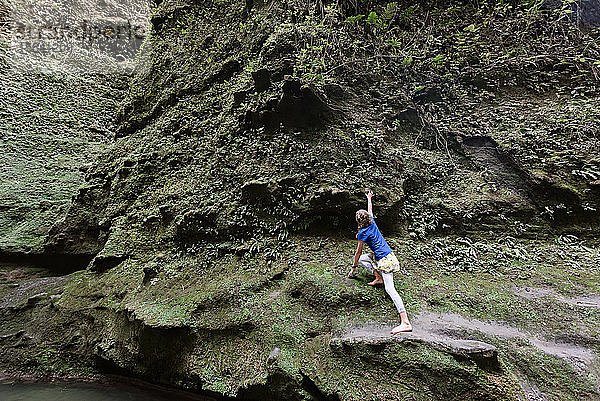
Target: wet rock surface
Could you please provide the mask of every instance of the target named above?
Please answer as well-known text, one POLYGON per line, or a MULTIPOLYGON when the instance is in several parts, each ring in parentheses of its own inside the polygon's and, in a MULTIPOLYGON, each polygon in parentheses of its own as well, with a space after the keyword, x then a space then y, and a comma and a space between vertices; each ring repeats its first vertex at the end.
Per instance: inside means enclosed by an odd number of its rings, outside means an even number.
POLYGON ((22 281, 13 286, 11 290, 7 291, 0 300, 0 309, 21 309, 34 306, 41 302, 50 300, 49 292, 62 288, 68 281, 69 277, 42 277, 40 278, 35 278, 22 281))
POLYGON ((418 316, 416 320, 426 330, 430 330, 434 332, 447 332, 465 335, 470 332, 478 332, 488 336, 512 339, 520 339, 529 343, 533 346, 548 354, 561 358, 568 362, 576 369, 583 372, 595 372, 598 364, 598 356, 594 350, 580 344, 572 339, 565 338, 561 341, 545 338, 543 333, 533 334, 521 329, 497 322, 485 322, 473 319, 469 319, 456 314, 436 314, 426 313, 418 316))
POLYGON ((350 328, 341 336, 332 338, 331 343, 332 347, 349 346, 357 344, 363 344, 377 346, 384 346, 395 342, 400 343, 422 342, 437 350, 447 353, 458 358, 466 358, 474 361, 479 365, 486 368, 499 369, 497 347, 485 342, 471 339, 471 333, 478 333, 490 337, 524 340, 544 352, 564 359, 576 369, 582 372, 596 372, 598 368, 598 357, 593 349, 581 344, 576 338, 565 337, 557 341, 497 322, 484 322, 473 319, 468 319, 457 314, 422 312, 413 318, 414 331, 410 333, 391 334, 392 326, 383 326, 373 323, 359 327, 350 328))

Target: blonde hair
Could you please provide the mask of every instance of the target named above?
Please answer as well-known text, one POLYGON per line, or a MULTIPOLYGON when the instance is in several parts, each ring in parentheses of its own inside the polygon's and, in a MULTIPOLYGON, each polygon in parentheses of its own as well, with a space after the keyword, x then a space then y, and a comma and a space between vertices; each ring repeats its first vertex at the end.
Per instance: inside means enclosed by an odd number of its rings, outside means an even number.
POLYGON ((361 209, 356 212, 356 220, 358 224, 358 229, 360 229, 369 226, 371 223, 371 217, 369 213, 365 210, 361 209))

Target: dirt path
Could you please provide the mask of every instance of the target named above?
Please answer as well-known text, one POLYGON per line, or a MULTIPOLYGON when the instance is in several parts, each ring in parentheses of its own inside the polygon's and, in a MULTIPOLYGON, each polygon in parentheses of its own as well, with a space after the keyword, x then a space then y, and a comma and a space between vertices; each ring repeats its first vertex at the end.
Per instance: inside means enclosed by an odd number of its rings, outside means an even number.
POLYGON ((525 331, 521 329, 498 322, 488 322, 467 318, 455 313, 441 313, 423 312, 413 319, 416 330, 444 335, 453 338, 463 336, 468 332, 479 332, 486 335, 509 339, 519 339, 527 341, 533 346, 548 354, 567 360, 577 370, 581 372, 594 370, 597 357, 593 351, 583 346, 573 343, 552 341, 525 331))
POLYGON ((527 341, 533 346, 548 354, 567 360, 579 372, 594 370, 597 358, 594 352, 588 348, 574 343, 562 342, 555 342, 527 332, 521 329, 498 322, 488 322, 467 318, 455 313, 445 313, 423 312, 411 318, 414 329, 412 333, 393 335, 389 332, 393 326, 370 323, 360 327, 352 327, 339 338, 346 341, 360 342, 404 341, 406 339, 417 340, 433 344, 441 343, 456 346, 476 349, 481 347, 488 348, 493 346, 479 341, 473 341, 468 332, 478 332, 487 335, 507 339, 519 339, 527 341))
MULTIPOLYGON (((358 343, 381 344, 392 342, 404 342, 408 341, 425 343, 440 351, 464 357, 471 359, 481 366, 493 367, 498 365, 497 357, 499 352, 493 345, 480 341, 474 340, 476 332, 503 339, 517 339, 525 341, 545 353, 565 360, 573 366, 576 371, 582 374, 600 374, 600 364, 594 351, 584 346, 575 343, 551 341, 540 334, 533 334, 516 327, 499 322, 470 319, 455 313, 437 313, 425 311, 412 317, 413 332, 394 335, 390 333, 392 326, 372 322, 361 326, 351 327, 339 337, 332 339, 332 344, 354 344, 358 343)), ((537 387, 536 383, 524 376, 519 378, 527 401, 538 401, 547 399, 544 393, 537 387)))
POLYGON ((515 294, 523 298, 530 300, 544 298, 551 298, 563 303, 573 306, 580 307, 600 309, 600 294, 589 294, 571 298, 566 297, 556 292, 555 290, 547 288, 527 287, 516 287, 514 290, 515 294))

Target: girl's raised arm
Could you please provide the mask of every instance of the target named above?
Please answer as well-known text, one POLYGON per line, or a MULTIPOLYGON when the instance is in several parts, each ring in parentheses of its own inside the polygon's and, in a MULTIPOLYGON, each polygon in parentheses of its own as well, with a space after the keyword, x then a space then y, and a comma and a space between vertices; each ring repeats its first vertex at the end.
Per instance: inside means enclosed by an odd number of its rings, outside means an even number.
POLYGON ((366 194, 368 201, 368 208, 367 210, 370 216, 373 217, 372 204, 371 197, 372 199, 373 194, 371 190, 368 190, 368 192, 366 194))

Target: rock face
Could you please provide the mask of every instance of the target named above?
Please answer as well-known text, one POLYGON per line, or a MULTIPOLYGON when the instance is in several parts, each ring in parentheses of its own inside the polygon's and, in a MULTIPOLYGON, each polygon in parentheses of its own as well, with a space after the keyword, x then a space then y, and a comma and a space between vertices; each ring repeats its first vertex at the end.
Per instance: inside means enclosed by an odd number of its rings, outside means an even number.
POLYGON ((600 1, 596 0, 586 0, 570 3, 566 3, 558 1, 549 0, 544 2, 544 6, 557 10, 563 10, 570 11, 569 17, 580 25, 591 27, 595 27, 600 26, 600 1))
MULTIPOLYGON (((21 329, 3 328, 0 343, 5 351, 0 358, 3 367, 12 362, 13 369, 24 369, 28 366, 43 372, 78 374, 81 369, 93 367, 105 372, 126 372, 159 383, 183 386, 190 389, 237 395, 241 400, 361 399, 362 395, 356 391, 356 380, 365 375, 391 375, 398 380, 396 369, 406 363, 417 363, 419 368, 405 372, 416 395, 434 384, 441 399, 467 392, 482 392, 498 372, 496 348, 478 341, 434 339, 430 334, 394 336, 363 331, 361 337, 354 332, 338 337, 322 334, 306 339, 304 345, 289 346, 293 333, 265 331, 261 324, 269 321, 275 324, 282 316, 245 317, 244 321, 235 321, 227 317, 222 321, 186 323, 140 315, 135 305, 120 312, 100 307, 104 300, 85 306, 78 301, 88 302, 99 295, 80 292, 95 274, 79 273, 69 278, 40 278, 23 281, 16 287, 0 294, 0 317, 21 329), (418 371, 427 376, 430 370, 439 372, 423 387, 408 376, 418 371), (47 338, 65 345, 41 360, 37 356, 45 350, 47 338), (18 313, 32 316, 21 323, 17 317, 18 313), (35 293, 42 284, 48 293, 35 293), (240 376, 247 384, 237 387, 240 376), (356 370, 356 362, 361 360, 360 372, 356 370), (209 371, 214 377, 209 381, 205 376, 209 371), (453 385, 443 384, 451 378, 453 385), (32 350, 33 357, 23 350, 32 350)), ((377 398, 400 397, 401 390, 392 382, 383 382, 370 393, 377 398)), ((284 290, 263 304, 266 309, 270 304, 276 309, 288 303, 290 298, 284 290)), ((207 306, 198 305, 189 316, 209 316, 207 306)), ((501 398, 509 397, 508 388, 498 388, 490 392, 501 398)), ((295 323, 295 331, 305 324, 321 324, 307 321, 299 325, 295 323)))
POLYGON ((2 48, 0 55, 0 163, 4 166, 0 172, 0 254, 41 254, 45 237, 52 224, 64 216, 73 196, 81 185, 92 160, 113 141, 115 128, 114 121, 119 102, 124 97, 133 68, 133 61, 148 30, 145 5, 139 1, 112 2, 106 1, 92 5, 82 1, 40 2, 33 3, 17 0, 0 4, 2 48))
POLYGON ((581 20, 585 24, 593 26, 600 26, 600 1, 596 0, 587 0, 581 4, 581 8, 579 12, 581 20))
MULTIPOLYGON (((153 243, 161 246, 191 240, 240 242, 256 236, 287 235, 292 232, 352 226, 354 211, 362 206, 362 193, 368 186, 377 192, 378 216, 387 231, 406 232, 422 237, 434 232, 480 228, 503 229, 505 216, 535 232, 547 232, 577 222, 578 229, 597 227, 600 205, 592 189, 598 169, 591 149, 597 146, 595 80, 575 81, 570 66, 556 65, 559 49, 542 61, 544 74, 500 66, 507 61, 490 62, 489 67, 474 67, 452 52, 478 52, 477 47, 446 50, 448 61, 432 70, 434 75, 469 67, 455 83, 442 85, 423 71, 431 66, 407 58, 400 64, 392 47, 382 62, 368 58, 350 62, 351 38, 371 24, 346 27, 332 9, 324 14, 330 26, 340 31, 340 43, 316 45, 303 32, 312 29, 311 22, 285 10, 287 6, 276 2, 268 7, 255 5, 250 12, 234 4, 219 11, 162 2, 153 17, 156 40, 149 43, 131 88, 131 95, 119 114, 118 145, 89 169, 86 186, 80 190, 65 220, 51 229, 47 252, 95 254, 108 245, 114 255, 131 255, 153 243), (579 85, 589 98, 539 101, 524 93, 516 98, 506 92, 513 87, 530 87, 532 91, 541 91, 555 79, 563 83, 562 90, 579 85), (563 126, 561 118, 581 112, 580 127, 563 126), (217 12, 218 29, 202 25, 210 10, 217 12), (552 157, 539 158, 530 131, 552 157), (552 164, 567 150, 574 152, 574 162, 552 164), (575 135, 585 135, 590 146, 570 146, 575 135), (319 45, 329 57, 314 65, 319 45), (483 137, 497 149, 489 152, 477 141, 483 137), (530 113, 521 116, 521 107, 528 107, 530 113), (240 24, 251 24, 253 28, 239 28, 240 24), (542 122, 550 114, 554 120, 542 122)), ((524 10, 517 10, 506 19, 494 21, 497 29, 511 30, 524 10)), ((439 37, 472 35, 479 29, 475 23, 455 32, 438 31, 439 37)), ((499 44, 488 29, 477 39, 494 48, 499 44)), ((542 52, 546 43, 531 40, 526 52, 542 52)), ((392 20, 388 23, 409 31, 417 28, 392 20)), ((539 13, 539 24, 558 23, 539 13)), ((593 39, 582 33, 581 44, 593 39)), ((465 16, 474 10, 460 6, 465 16)))
MULTIPOLYGON (((384 307, 382 294, 344 279, 355 235, 354 211, 365 207, 364 190, 374 189, 378 225, 387 234, 422 239, 450 232, 458 234, 491 232, 505 241, 484 249, 510 249, 495 256, 495 267, 522 255, 512 236, 547 237, 565 233, 592 234, 598 232, 600 201, 594 184, 600 177, 598 146, 598 83, 592 73, 598 54, 594 32, 569 30, 570 22, 538 11, 535 3, 515 6, 433 1, 420 4, 365 2, 347 3, 207 1, 202 3, 165 0, 153 4, 152 35, 147 38, 125 101, 119 108, 114 143, 85 169, 85 180, 62 219, 55 221, 43 246, 47 255, 87 255, 92 261, 87 270, 74 274, 62 287, 34 292, 25 301, 30 320, 5 308, 2 338, 10 352, 1 363, 18 359, 20 368, 48 364, 43 336, 56 338, 56 361, 143 377, 151 381, 252 400, 265 399, 401 399, 408 392, 416 399, 517 399, 522 361, 533 354, 553 376, 558 364, 532 351, 505 347, 514 353, 502 359, 502 341, 413 335, 354 338, 347 330, 364 320, 397 321, 396 312, 384 307), (28 348, 19 348, 23 333, 32 334, 28 348), (564 37, 549 36, 549 32, 564 32, 564 37)), ((459 268, 478 258, 481 242, 463 240, 446 250, 436 238, 418 261, 431 261, 440 253, 459 268)), ((551 390, 567 392, 573 399, 586 393, 596 396, 589 381, 568 370, 565 381, 548 385, 551 390)), ((505 268, 506 280, 517 277, 505 268)), ((455 298, 452 305, 468 304, 455 298)))

